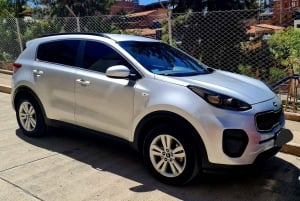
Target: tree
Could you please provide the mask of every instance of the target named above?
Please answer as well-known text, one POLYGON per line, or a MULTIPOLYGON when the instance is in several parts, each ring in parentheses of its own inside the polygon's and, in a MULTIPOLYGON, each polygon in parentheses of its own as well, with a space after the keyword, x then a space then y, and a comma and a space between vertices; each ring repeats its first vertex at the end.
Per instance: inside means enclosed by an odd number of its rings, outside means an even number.
POLYGON ((217 68, 237 72, 238 67, 242 59, 242 55, 241 42, 246 41, 248 38, 243 21, 254 16, 258 12, 251 10, 245 10, 241 11, 225 11, 219 12, 195 13, 189 12, 184 15, 173 15, 175 16, 173 28, 173 37, 177 46, 213 68, 217 68))
POLYGON ((243 50, 241 53, 242 56, 241 63, 239 66, 239 73, 254 77, 269 82, 269 83, 274 82, 274 78, 276 82, 277 81, 281 78, 275 78, 274 73, 277 70, 273 70, 274 64, 275 66, 274 58, 271 52, 270 53, 270 48, 266 40, 262 40, 262 37, 257 40, 253 41, 249 41, 245 42, 245 47, 244 45, 243 50), (251 43, 254 42, 254 48, 251 48, 251 43), (255 46, 257 43, 259 45, 255 46), (247 47, 248 44, 248 49, 247 47))
POLYGON ((0 0, 0 17, 2 18, 7 17, 8 13, 11 13, 13 9, 11 8, 13 8, 10 3, 9 5, 8 2, 5 0, 0 0))
POLYGON ((89 1, 83 0, 33 0, 34 4, 37 5, 44 5, 49 11, 50 16, 65 17, 69 16, 74 17, 74 15, 82 17, 87 16, 92 16, 99 15, 108 14, 111 6, 113 4, 114 0, 87 0, 89 1))
POLYGON ((179 13, 183 13, 190 9, 195 12, 197 11, 200 12, 205 8, 210 11, 229 10, 246 9, 250 9, 257 8, 256 0, 247 0, 243 1, 235 0, 208 0, 204 2, 199 0, 172 0, 169 2, 173 5, 177 5, 173 12, 179 13))
POLYGON ((26 1, 24 0, 0 0, 0 17, 15 17, 20 18, 18 17, 23 17, 24 15, 23 11, 25 10, 24 7, 24 6, 26 3, 26 1))
POLYGON ((183 0, 173 1, 171 0, 170 3, 171 5, 175 5, 176 3, 176 6, 174 10, 175 13, 183 13, 187 11, 188 10, 198 11, 202 11, 205 6, 205 3, 202 3, 202 1, 196 0, 187 0, 189 1, 183 0))
POLYGON ((0 20, 0 60, 1 66, 5 64, 2 64, 10 61, 14 58, 20 53, 20 49, 14 44, 13 46, 12 43, 16 41, 17 35, 17 34, 15 30, 15 26, 13 30, 11 25, 15 23, 15 19, 11 18, 6 18, 8 19, 4 19, 0 20))
POLYGON ((18 18, 24 17, 24 13, 23 13, 25 9, 26 1, 24 0, 11 0, 13 1, 9 1, 14 5, 14 16, 18 18))
POLYGON ((292 28, 289 28, 283 31, 279 31, 274 34, 269 38, 268 43, 274 56, 275 57, 277 66, 283 68, 297 70, 300 66, 300 30, 292 28))

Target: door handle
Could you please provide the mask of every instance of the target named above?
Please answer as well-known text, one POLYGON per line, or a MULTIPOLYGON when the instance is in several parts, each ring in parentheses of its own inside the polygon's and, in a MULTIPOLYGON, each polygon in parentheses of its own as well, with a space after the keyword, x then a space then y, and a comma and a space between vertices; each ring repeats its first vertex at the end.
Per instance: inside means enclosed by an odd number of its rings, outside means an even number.
POLYGON ((91 82, 89 81, 87 81, 83 79, 76 79, 77 84, 78 83, 82 86, 87 86, 91 84, 91 82))

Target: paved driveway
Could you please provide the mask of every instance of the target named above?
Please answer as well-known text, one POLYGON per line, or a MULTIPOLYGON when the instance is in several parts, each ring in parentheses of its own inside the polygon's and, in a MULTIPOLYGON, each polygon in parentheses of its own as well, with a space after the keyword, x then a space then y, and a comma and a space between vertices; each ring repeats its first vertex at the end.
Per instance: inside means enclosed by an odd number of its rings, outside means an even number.
POLYGON ((260 168, 238 174, 227 174, 223 175, 207 174, 199 178, 193 183, 184 187, 177 187, 165 185, 158 182, 146 171, 137 153, 131 150, 126 144, 101 137, 92 136, 72 131, 54 130, 51 135, 38 139, 25 137, 18 128, 10 102, 9 94, 0 93, 0 200, 65 200, 151 200, 155 201, 160 200, 252 200, 289 200, 293 201, 299 200, 300 194, 299 170, 300 164, 300 159, 294 156, 280 153, 260 168))

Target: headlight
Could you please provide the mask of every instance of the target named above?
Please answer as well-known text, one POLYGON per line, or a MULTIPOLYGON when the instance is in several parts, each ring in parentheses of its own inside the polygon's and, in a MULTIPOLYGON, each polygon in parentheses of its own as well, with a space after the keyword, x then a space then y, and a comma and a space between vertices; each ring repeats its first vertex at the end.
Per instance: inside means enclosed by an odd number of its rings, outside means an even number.
POLYGON ((230 110, 241 111, 245 111, 251 109, 251 105, 240 100, 221 94, 208 90, 199 87, 193 86, 188 86, 188 88, 201 97, 207 102, 212 105, 219 108, 230 110))

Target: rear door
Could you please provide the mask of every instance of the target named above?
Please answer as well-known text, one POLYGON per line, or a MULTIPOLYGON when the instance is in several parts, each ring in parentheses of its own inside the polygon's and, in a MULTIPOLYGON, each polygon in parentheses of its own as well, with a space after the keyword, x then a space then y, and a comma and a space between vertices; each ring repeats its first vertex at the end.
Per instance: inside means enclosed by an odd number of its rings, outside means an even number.
POLYGON ((56 41, 47 42, 42 44, 38 47, 37 56, 32 72, 34 76, 35 86, 35 90, 42 102, 48 118, 59 120, 71 123, 74 123, 74 110, 75 106, 74 101, 74 89, 77 58, 80 42, 80 40, 58 40, 56 41))

